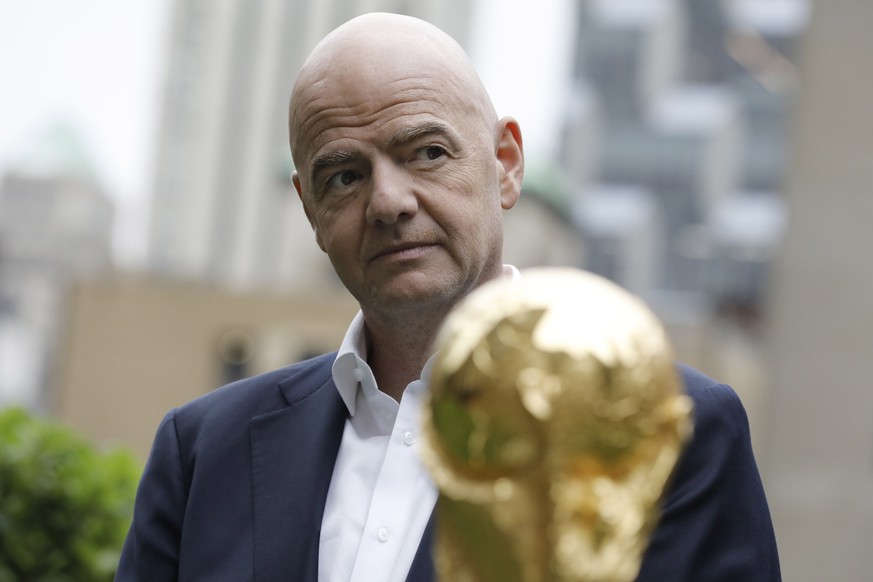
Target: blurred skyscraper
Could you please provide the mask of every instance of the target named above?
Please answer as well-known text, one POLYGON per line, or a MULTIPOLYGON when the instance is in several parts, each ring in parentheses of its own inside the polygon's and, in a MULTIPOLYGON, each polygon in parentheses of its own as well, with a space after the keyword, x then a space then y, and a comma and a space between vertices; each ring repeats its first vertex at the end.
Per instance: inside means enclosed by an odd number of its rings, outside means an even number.
MULTIPOLYGON (((593 150, 594 162, 586 183, 578 184, 577 213, 588 244, 589 267, 646 296, 693 295, 738 314, 757 312, 766 264, 779 241, 785 217, 779 194, 786 150, 785 125, 792 94, 797 41, 805 27, 808 9, 806 0, 777 0, 766 2, 703 0, 590 0, 580 4, 575 74, 578 93, 594 104, 586 107, 591 119, 588 124, 568 123, 566 139, 569 144, 579 141, 576 127, 598 126, 598 139, 593 150)), ((579 159, 568 146, 564 162, 569 169, 592 162, 579 159)))
POLYGON ((165 277, 202 280, 241 288, 262 287, 305 288, 335 280, 328 262, 320 257, 289 178, 292 171, 286 124, 288 100, 296 72, 314 45, 331 29, 359 13, 378 11, 400 12, 428 19, 464 44, 470 24, 471 5, 463 0, 424 3, 398 0, 321 1, 291 0, 265 0, 253 3, 240 0, 177 0, 174 7, 149 235, 149 271, 165 277))

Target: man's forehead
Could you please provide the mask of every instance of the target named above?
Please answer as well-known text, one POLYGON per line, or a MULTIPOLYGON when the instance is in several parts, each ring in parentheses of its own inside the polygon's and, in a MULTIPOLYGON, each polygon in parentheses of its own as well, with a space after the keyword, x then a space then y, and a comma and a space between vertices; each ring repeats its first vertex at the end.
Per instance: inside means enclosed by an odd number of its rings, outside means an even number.
POLYGON ((374 17, 354 19, 327 36, 310 54, 299 73, 297 87, 303 89, 322 82, 357 84, 371 82, 381 82, 419 76, 431 70, 439 70, 441 74, 455 75, 469 67, 469 60, 459 45, 450 37, 432 25, 413 18, 399 17, 395 15, 371 15, 374 17))
POLYGON ((399 48, 389 54, 381 55, 367 55, 365 51, 344 55, 336 61, 319 62, 301 72, 292 100, 291 107, 305 115, 310 115, 316 110, 331 108, 344 108, 350 111, 364 113, 376 102, 422 100, 451 101, 463 96, 468 99, 473 92, 470 81, 453 68, 439 59, 402 57, 403 49, 399 48))
POLYGON ((333 140, 348 138, 366 140, 378 146, 396 138, 394 134, 406 128, 438 124, 452 128, 457 133, 463 130, 462 125, 470 125, 481 112, 479 107, 459 85, 444 77, 423 75, 418 78, 407 78, 381 84, 351 85, 346 82, 337 83, 328 81, 311 86, 301 94, 292 121, 292 138, 297 148, 314 152, 333 140))
POLYGON ((469 60, 459 45, 445 33, 424 22, 395 15, 375 15, 353 20, 332 33, 314 50, 301 70, 292 95, 289 125, 292 149, 296 163, 304 148, 311 152, 318 135, 335 127, 358 127, 390 119, 391 115, 380 115, 386 108, 397 107, 407 114, 416 102, 425 110, 439 103, 446 118, 474 111, 486 118, 496 117, 487 94, 469 60))

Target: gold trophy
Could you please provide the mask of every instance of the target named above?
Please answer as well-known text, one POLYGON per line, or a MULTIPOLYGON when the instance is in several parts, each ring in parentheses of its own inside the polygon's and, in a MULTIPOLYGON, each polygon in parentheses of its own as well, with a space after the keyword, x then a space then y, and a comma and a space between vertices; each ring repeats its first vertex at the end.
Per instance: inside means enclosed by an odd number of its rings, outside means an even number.
POLYGON ((438 353, 431 376, 431 398, 425 410, 425 460, 440 490, 434 557, 438 578, 444 582, 539 582, 552 581, 621 582, 634 580, 659 512, 659 501, 690 431, 691 400, 683 393, 663 326, 642 302, 608 281, 572 268, 527 270, 519 281, 497 280, 482 286, 457 306, 445 323, 435 343, 438 353))

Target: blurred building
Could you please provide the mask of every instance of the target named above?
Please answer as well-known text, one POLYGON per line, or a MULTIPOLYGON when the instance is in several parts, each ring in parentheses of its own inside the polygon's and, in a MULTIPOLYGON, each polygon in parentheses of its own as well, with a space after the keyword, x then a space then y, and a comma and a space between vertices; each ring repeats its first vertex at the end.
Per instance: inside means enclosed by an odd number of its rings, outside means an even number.
POLYGON ((767 394, 763 473, 778 539, 785 581, 809 582, 825 580, 870 580, 873 563, 873 386, 870 369, 873 358, 873 259, 869 253, 873 245, 873 86, 870 58, 873 53, 873 3, 850 0, 830 0, 817 3, 804 46, 790 164, 785 190, 791 218, 782 255, 777 259, 768 308, 767 354, 771 390, 767 394))
POLYGON ((63 325, 65 294, 73 281, 105 272, 110 268, 110 249, 114 210, 96 176, 86 153, 76 134, 66 127, 56 125, 39 136, 9 168, 0 182, 0 349, 0 403, 11 402, 32 406, 41 405, 56 351, 56 338, 63 325))
POLYGON ((62 356, 58 364, 58 391, 52 408, 57 417, 97 442, 119 442, 133 447, 145 459, 160 420, 167 411, 227 383, 337 349, 358 306, 347 293, 232 292, 209 285, 117 276, 96 281, 83 281, 72 288, 68 305, 69 321, 62 339, 62 356))
POLYGON ((664 249, 662 218, 661 212, 651 192, 638 186, 613 186, 601 185, 587 189, 583 198, 576 200, 571 210, 580 231, 585 233, 587 258, 583 263, 591 270, 621 284, 626 289, 637 294, 651 293, 658 279, 658 266, 664 249))
POLYGON ((174 5, 149 233, 149 271, 164 277, 212 282, 239 287, 316 288, 336 281, 328 262, 321 257, 290 181, 291 165, 286 124, 288 100, 297 70, 309 52, 328 31, 357 14, 375 11, 399 12, 421 17, 441 27, 463 44, 469 35, 472 5, 462 0, 426 3, 400 0, 318 1, 274 0, 252 3, 241 0, 178 0, 174 5))
POLYGON ((580 266, 585 262, 585 243, 572 212, 573 180, 556 164, 526 164, 525 177, 520 198, 511 211, 504 213, 504 235, 503 260, 521 269, 551 265, 580 266))
MULTIPOLYGON (((795 84, 796 46, 808 19, 806 0, 779 0, 771 2, 721 2, 717 0, 590 0, 579 5, 575 76, 579 92, 592 101, 598 134, 590 183, 578 184, 578 207, 589 247, 589 267, 657 302, 671 295, 695 294, 715 308, 746 313, 758 311, 766 265, 779 244, 785 213, 779 193, 784 169, 786 121, 795 84), (642 221, 643 228, 629 227, 642 221)), ((578 164, 592 165, 568 149, 564 162, 570 170, 578 164)), ((580 140, 575 121, 570 121, 565 132, 569 146, 580 140)))

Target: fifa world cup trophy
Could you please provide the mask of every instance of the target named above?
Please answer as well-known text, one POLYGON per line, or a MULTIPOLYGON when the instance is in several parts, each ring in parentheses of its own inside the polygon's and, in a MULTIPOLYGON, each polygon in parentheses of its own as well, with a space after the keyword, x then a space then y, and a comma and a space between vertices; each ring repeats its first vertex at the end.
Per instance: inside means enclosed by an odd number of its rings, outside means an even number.
POLYGON ((634 580, 659 512, 660 499, 690 431, 691 400, 684 395, 663 326, 642 302, 599 276, 572 269, 539 269, 524 272, 520 280, 496 280, 481 287, 457 306, 445 323, 436 343, 438 354, 431 375, 431 399, 425 411, 425 460, 441 492, 437 507, 437 537, 434 553, 438 577, 444 582, 536 582, 555 581, 618 582, 634 580))

